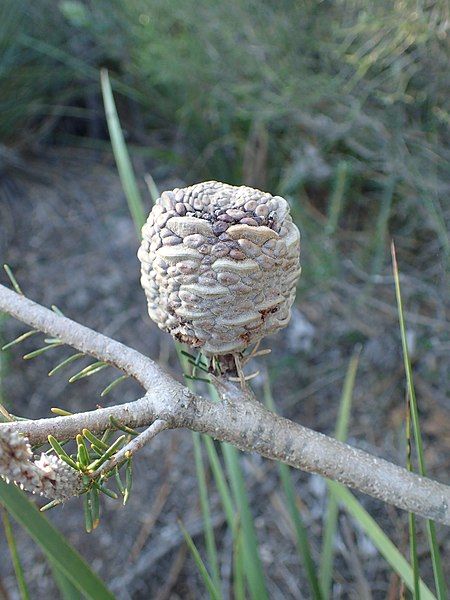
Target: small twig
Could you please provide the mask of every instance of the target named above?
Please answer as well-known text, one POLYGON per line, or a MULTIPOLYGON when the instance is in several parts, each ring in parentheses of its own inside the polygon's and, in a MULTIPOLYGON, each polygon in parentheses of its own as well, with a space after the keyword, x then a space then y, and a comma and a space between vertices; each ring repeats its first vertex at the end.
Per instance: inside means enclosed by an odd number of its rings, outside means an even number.
POLYGON ((160 432, 170 427, 166 421, 158 419, 143 432, 128 443, 109 460, 96 470, 92 475, 93 479, 112 470, 117 465, 133 456, 138 451, 142 448, 160 432))

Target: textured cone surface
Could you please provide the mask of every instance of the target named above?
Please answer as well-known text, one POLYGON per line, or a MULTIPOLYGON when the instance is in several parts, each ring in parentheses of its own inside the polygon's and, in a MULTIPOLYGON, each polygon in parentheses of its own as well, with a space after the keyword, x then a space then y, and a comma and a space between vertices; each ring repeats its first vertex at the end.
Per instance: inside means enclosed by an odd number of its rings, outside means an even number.
POLYGON ((201 347, 206 354, 220 355, 241 352, 248 346, 287 325, 295 295, 295 288, 300 272, 300 234, 290 216, 288 203, 282 198, 245 186, 238 187, 214 181, 210 181, 163 193, 154 206, 142 230, 143 238, 138 254, 141 264, 141 282, 147 296, 149 316, 164 330, 180 341, 194 347, 201 347))

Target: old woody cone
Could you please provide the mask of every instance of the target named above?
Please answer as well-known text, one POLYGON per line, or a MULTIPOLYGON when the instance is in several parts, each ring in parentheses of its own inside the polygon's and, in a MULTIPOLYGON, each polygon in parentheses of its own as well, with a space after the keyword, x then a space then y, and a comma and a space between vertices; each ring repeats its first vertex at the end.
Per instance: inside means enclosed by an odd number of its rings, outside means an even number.
POLYGON ((141 264, 141 281, 147 297, 149 314, 160 328, 170 333, 176 339, 193 347, 200 347, 206 355, 221 355, 241 352, 264 337, 286 326, 290 318, 290 310, 294 300, 296 283, 300 274, 300 234, 290 216, 288 203, 283 198, 245 186, 233 186, 215 181, 208 181, 185 188, 164 192, 155 204, 142 230, 143 238, 138 254, 141 264))

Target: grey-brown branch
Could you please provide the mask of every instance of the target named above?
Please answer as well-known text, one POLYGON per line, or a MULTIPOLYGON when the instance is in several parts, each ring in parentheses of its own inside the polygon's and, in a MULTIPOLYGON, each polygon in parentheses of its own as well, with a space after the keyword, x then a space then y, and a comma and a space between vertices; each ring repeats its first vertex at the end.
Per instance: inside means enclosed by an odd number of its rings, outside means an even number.
POLYGON ((64 417, 14 422, 2 425, 26 435, 33 444, 44 442, 49 434, 61 439, 73 437, 85 427, 94 432, 102 432, 110 425, 110 416, 131 427, 148 426, 157 419, 166 421, 168 428, 186 428, 207 434, 218 440, 228 442, 245 451, 256 452, 267 458, 280 461, 296 468, 325 476, 400 508, 450 526, 450 487, 427 478, 420 477, 400 467, 279 416, 267 410, 259 403, 239 401, 239 395, 227 396, 220 402, 211 402, 193 393, 174 379, 153 361, 136 351, 101 334, 59 315, 0 285, 0 309, 33 327, 61 340, 79 350, 117 367, 138 380, 146 390, 145 396, 134 402, 64 417))

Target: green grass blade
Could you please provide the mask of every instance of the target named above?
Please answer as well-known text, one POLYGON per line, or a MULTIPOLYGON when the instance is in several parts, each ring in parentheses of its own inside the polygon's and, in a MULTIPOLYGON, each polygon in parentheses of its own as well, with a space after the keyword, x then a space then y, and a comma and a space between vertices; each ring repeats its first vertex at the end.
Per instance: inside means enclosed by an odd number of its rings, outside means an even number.
MULTIPOLYGON (((330 493, 328 500, 327 511, 325 519, 319 576, 324 597, 329 598, 331 589, 334 551, 334 541, 337 529, 338 509, 338 504, 335 497, 330 493)), ((347 437, 348 425, 349 421, 354 387, 359 360, 360 349, 358 346, 350 360, 345 379, 341 398, 338 418, 335 431, 335 438, 341 441, 345 441, 347 437)))
MULTIPOLYGON (((229 523, 232 522, 234 512, 232 507, 227 512, 226 503, 229 497, 228 486, 227 486, 220 462, 215 451, 212 440, 207 436, 201 436, 193 431, 192 435, 194 447, 194 452, 199 490, 201 509, 203 518, 205 539, 206 547, 215 586, 220 590, 220 576, 214 532, 210 516, 209 502, 208 498, 205 472, 201 450, 201 439, 205 442, 207 452, 210 464, 221 498, 225 497, 224 509, 229 523)), ((176 344, 176 349, 179 361, 183 371, 188 367, 189 355, 183 351, 180 344, 176 344)), ((193 381, 188 381, 188 387, 194 391, 195 385, 193 381)))
POLYGON ((339 218, 342 212, 345 192, 348 184, 348 174, 349 166, 347 162, 343 161, 338 164, 338 165, 333 189, 328 210, 328 219, 325 228, 325 234, 329 236, 335 233, 338 225, 339 218))
POLYGON ((114 596, 106 587, 99 577, 89 568, 87 564, 78 553, 38 510, 17 487, 0 480, 0 501, 12 516, 38 544, 46 555, 80 592, 87 598, 91 600, 113 600, 114 596))
MULTIPOLYGON (((240 522, 242 527, 243 545, 243 557, 245 569, 250 595, 254 600, 263 600, 269 597, 266 589, 264 572, 259 554, 257 538, 242 470, 239 461, 239 455, 236 449, 232 446, 226 443, 221 443, 222 451, 235 505, 240 510, 240 522)), ((214 401, 218 401, 219 397, 216 389, 211 385, 209 386, 211 397, 214 401)), ((233 532, 235 532, 235 526, 233 525, 233 532)))
MULTIPOLYGON (((411 363, 409 353, 400 284, 399 275, 394 242, 391 242, 391 250, 395 288, 400 328, 405 372, 406 372, 407 390, 410 403, 412 425, 417 453, 419 472, 421 476, 426 476, 426 470, 418 409, 411 363)), ((432 562, 437 595, 439 600, 447 600, 447 589, 442 567, 442 561, 436 536, 436 531, 434 522, 426 519, 426 524, 432 562)))
POLYGON ((113 151, 121 182, 135 226, 139 239, 140 237, 140 231, 146 219, 146 214, 134 173, 130 158, 125 143, 116 108, 107 69, 102 69, 100 74, 102 91, 106 117, 113 151))
POLYGON ((334 557, 334 543, 337 527, 339 508, 336 498, 331 492, 331 488, 329 488, 329 492, 323 532, 322 537, 322 549, 319 576, 322 591, 325 598, 331 598, 331 593, 332 577, 334 557))
POLYGON ((230 482, 235 504, 239 509, 242 528, 243 540, 243 555, 250 596, 255 600, 261 600, 268 599, 268 594, 266 589, 264 572, 259 554, 257 537, 241 467, 239 463, 239 456, 235 447, 223 442, 221 445, 229 480, 230 482))
POLYGON ((200 434, 193 432, 194 451, 197 479, 199 491, 201 509, 203 520, 207 557, 210 569, 212 573, 212 579, 216 588, 220 590, 220 573, 213 525, 211 519, 205 471, 202 454, 201 439, 200 434))
MULTIPOLYGON (((321 590, 317 576, 317 570, 312 557, 307 531, 305 526, 299 509, 296 502, 296 493, 292 482, 290 470, 288 466, 278 462, 277 466, 284 493, 287 503, 287 507, 294 526, 296 537, 296 542, 300 559, 304 566, 309 584, 311 597, 317 600, 322 598, 321 590)), ((268 380, 265 386, 265 400, 269 409, 275 412, 275 407, 268 380)))
POLYGON ((14 569, 19 590, 22 600, 29 600, 30 597, 22 566, 18 552, 13 531, 9 517, 6 509, 2 508, 0 510, 6 539, 9 549, 14 569))
POLYGON ((283 464, 278 464, 279 475, 287 502, 287 506, 295 529, 298 551, 303 561, 309 584, 311 597, 317 600, 322 598, 316 567, 313 561, 307 531, 296 502, 296 497, 289 467, 283 464))
POLYGON ((153 205, 155 204, 157 200, 160 196, 160 193, 158 188, 151 174, 146 174, 145 179, 153 205))
MULTIPOLYGON (((109 130, 118 169, 124 191, 127 197, 129 208, 138 233, 140 239, 140 230, 145 221, 146 217, 129 156, 126 147, 115 106, 107 71, 102 69, 101 74, 102 89, 109 130)), ((244 506, 247 522, 243 524, 244 551, 250 590, 253 598, 260 600, 267 598, 264 581, 264 576, 258 552, 258 547, 244 482, 237 456, 232 448, 225 450, 228 454, 228 462, 233 474, 234 485, 237 496, 235 500, 240 507, 244 506)), ((176 343, 177 352, 183 367, 183 361, 181 357, 181 347, 176 343)), ((220 462, 215 464, 217 474, 221 469, 220 462)), ((215 391, 211 386, 213 396, 215 391)))
POLYGON ((213 440, 208 436, 204 436, 203 440, 205 445, 211 470, 220 496, 223 509, 224 510, 228 526, 231 531, 235 531, 235 511, 229 487, 213 440))
MULTIPOLYGON (((420 577, 418 557, 417 547, 416 520, 414 513, 408 513, 409 536, 410 546, 410 558, 413 570, 414 582, 413 596, 414 600, 420 600, 419 581, 420 577)), ((411 422, 410 402, 407 396, 406 423, 405 432, 407 452, 407 469, 411 472, 413 471, 412 458, 411 422)))
POLYGON ((56 567, 52 561, 49 561, 51 566, 54 580, 60 591, 62 600, 81 600, 81 596, 79 592, 72 582, 56 567))
POLYGON ((221 600, 222 596, 220 591, 214 584, 204 564, 192 538, 181 522, 178 523, 185 539, 187 545, 193 557, 199 572, 211 598, 214 600, 221 600))
MULTIPOLYGON (((98 70, 86 61, 80 59, 75 56, 73 52, 67 52, 60 47, 46 43, 43 39, 22 34, 18 40, 19 44, 29 48, 60 62, 68 67, 76 73, 80 74, 84 77, 88 77, 93 80, 97 80, 98 74, 98 70)), ((115 90, 123 95, 140 102, 145 101, 145 97, 140 92, 117 79, 111 78, 112 84, 115 90)))
MULTIPOLYGON (((332 481, 328 481, 331 492, 344 506, 347 512, 355 519, 390 566, 401 578, 410 590, 414 590, 414 577, 412 569, 408 562, 376 522, 362 506, 352 493, 342 485, 332 481)), ((419 585, 421 600, 436 600, 435 596, 421 579, 419 585)))
POLYGON ((395 188, 398 182, 397 177, 393 175, 386 183, 381 200, 381 204, 375 227, 375 230, 373 243, 371 271, 372 275, 376 275, 380 273, 382 268, 386 245, 386 236, 388 229, 389 217, 390 217, 395 188))
POLYGON ((234 600, 245 600, 245 578, 243 557, 242 548, 243 543, 242 540, 242 533, 240 527, 238 526, 236 535, 234 535, 234 543, 233 566, 233 586, 234 600))
POLYGON ((417 548, 416 522, 414 513, 409 513, 408 516, 409 531, 410 549, 410 558, 412 566, 413 574, 413 587, 412 591, 414 600, 420 600, 420 589, 419 584, 420 578, 418 557, 417 548))
POLYGON ((350 416, 353 393, 359 361, 361 347, 357 346, 350 360, 344 383, 340 405, 339 413, 335 431, 335 436, 337 440, 344 441, 347 439, 348 431, 348 427, 350 416))

